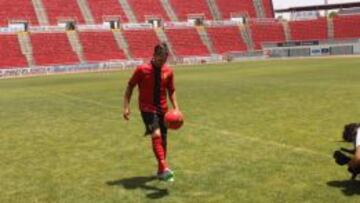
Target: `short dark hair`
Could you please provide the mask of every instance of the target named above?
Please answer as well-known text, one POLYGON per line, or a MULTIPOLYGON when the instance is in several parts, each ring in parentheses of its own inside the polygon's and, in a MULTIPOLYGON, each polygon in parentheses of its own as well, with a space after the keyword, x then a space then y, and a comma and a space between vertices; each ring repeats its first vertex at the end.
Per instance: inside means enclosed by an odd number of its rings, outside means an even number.
POLYGON ((160 42, 162 43, 157 44, 154 49, 154 55, 163 55, 163 54, 167 56, 169 53, 168 45, 164 42, 160 42))
POLYGON ((360 124, 358 123, 351 123, 349 124, 348 124, 344 126, 343 135, 343 140, 347 142, 353 142, 355 140, 357 133, 357 131, 360 126, 360 124))

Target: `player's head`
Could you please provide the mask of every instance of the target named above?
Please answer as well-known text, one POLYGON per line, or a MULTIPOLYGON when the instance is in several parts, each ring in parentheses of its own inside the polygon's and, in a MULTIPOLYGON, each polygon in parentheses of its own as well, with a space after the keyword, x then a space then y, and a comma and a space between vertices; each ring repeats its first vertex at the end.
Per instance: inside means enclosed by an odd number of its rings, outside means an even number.
POLYGON ((154 65, 158 67, 162 67, 166 62, 169 54, 169 50, 167 44, 164 42, 157 44, 154 49, 153 59, 154 65))
POLYGON ((356 123, 351 123, 349 124, 348 124, 344 126, 343 135, 343 140, 347 142, 353 142, 355 139, 357 132, 357 131, 360 126, 360 124, 356 123))

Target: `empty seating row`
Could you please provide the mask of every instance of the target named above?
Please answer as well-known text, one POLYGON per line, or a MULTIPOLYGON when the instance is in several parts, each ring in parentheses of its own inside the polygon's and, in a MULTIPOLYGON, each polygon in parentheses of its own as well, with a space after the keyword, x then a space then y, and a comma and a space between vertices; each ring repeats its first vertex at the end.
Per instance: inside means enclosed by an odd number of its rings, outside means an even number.
POLYGON ((79 23, 83 23, 85 22, 79 7, 76 0, 43 0, 42 2, 48 16, 50 24, 56 24, 60 21, 69 19, 74 20, 79 23))
POLYGON ((172 46, 173 50, 177 56, 202 56, 209 55, 209 52, 206 47, 201 40, 201 39, 198 33, 195 28, 188 28, 184 29, 166 29, 165 32, 172 46))
POLYGON ((7 26, 9 22, 14 21, 26 21, 30 23, 32 25, 38 25, 38 21, 36 16, 35 11, 31 2, 31 0, 17 0, 13 1, 5 0, 0 0, 0 27, 3 26, 7 26))
POLYGON ((333 19, 334 27, 334 32, 335 38, 360 38, 360 15, 350 15, 348 16, 342 16, 336 17, 333 19))
POLYGON ((121 23, 128 22, 128 19, 125 13, 120 5, 118 0, 87 0, 90 9, 93 15, 93 17, 95 21, 95 23, 100 23, 104 22, 104 18, 112 18, 119 19, 121 23))
POLYGON ((0 35, 0 68, 22 67, 26 67, 28 65, 25 57, 22 53, 20 47, 19 41, 18 40, 17 35, 0 35))
MULTIPOLYGON (((67 20, 73 20, 79 23, 85 23, 84 17, 79 6, 86 8, 88 7, 96 23, 101 23, 107 18, 114 18, 118 19, 122 22, 128 22, 128 18, 125 13, 121 5, 119 0, 87 0, 83 1, 71 0, 40 0, 44 8, 44 14, 52 25, 56 24, 60 21, 67 20), (86 5, 79 5, 82 1, 86 5)), ((39 25, 32 0, 18 0, 14 1, 0 0, 0 26, 7 25, 9 21, 18 20, 27 21, 34 25, 39 25)), ((170 20, 161 0, 126 0, 133 12, 138 22, 144 22, 150 18, 160 18, 166 21, 170 20)), ((208 1, 206 0, 187 1, 181 0, 169 0, 170 6, 181 21, 186 20, 189 15, 203 15, 207 19, 212 19, 208 1)), ((256 11, 254 5, 253 0, 216 0, 215 2, 224 19, 228 19, 236 15, 243 15, 254 18, 256 17, 256 11)), ((271 0, 262 0, 263 2, 266 17, 273 17, 273 10, 271 0)))
POLYGON ((147 19, 152 18, 160 18, 166 20, 164 21, 169 21, 169 18, 166 13, 164 9, 160 0, 127 0, 134 13, 136 16, 138 22, 145 22, 147 19))
POLYGON ((320 40, 327 39, 328 35, 327 20, 323 18, 321 19, 314 20, 298 21, 293 21, 289 22, 289 25, 291 33, 292 40, 320 40))
POLYGON ((254 43, 254 47, 257 51, 258 50, 262 49, 262 45, 263 43, 276 42, 284 42, 285 40, 285 36, 284 29, 281 23, 275 22, 251 22, 250 25, 251 35, 254 43))
POLYGON ((116 43, 115 39, 112 32, 80 32, 79 34, 80 42, 83 48, 83 50, 84 56, 86 61, 97 61, 118 60, 122 60, 126 59, 126 57, 123 52, 116 43))
POLYGON ((181 0, 171 0, 169 1, 172 6, 172 7, 179 19, 179 20, 183 21, 187 20, 189 15, 194 14, 203 15, 206 19, 211 20, 212 18, 208 5, 206 0, 187 1, 181 0))
POLYGON ((273 2, 272 0, 262 0, 263 5, 265 14, 266 19, 267 18, 273 18, 275 17, 274 13, 273 2))
POLYGON ((32 34, 30 36, 35 64, 40 65, 66 64, 74 64, 79 62, 76 53, 73 51, 68 38, 65 33, 38 33, 32 34))
POLYGON ((223 19, 229 19, 232 17, 239 16, 237 15, 247 16, 252 18, 256 18, 256 11, 254 5, 253 0, 216 0, 216 3, 222 15, 223 19))
MULTIPOLYGON (((30 33, 30 43, 32 47, 32 54, 35 65, 72 64, 76 64, 80 62, 78 55, 72 46, 66 33, 62 32, 56 33, 30 33)), ((109 31, 100 31, 88 32, 83 31, 78 32, 79 40, 83 52, 84 60, 89 62, 96 61, 119 60, 126 60, 125 52, 120 47, 113 32, 109 31)), ((210 54, 208 49, 202 40, 196 28, 168 28, 164 30, 176 56, 180 57, 195 56, 206 56, 210 54)), ((213 46, 215 53, 222 54, 229 52, 242 52, 248 50, 247 44, 244 41, 239 26, 221 26, 217 27, 206 27, 205 29, 213 46)), ((128 51, 133 58, 138 59, 147 59, 151 58, 154 45, 158 43, 159 39, 154 29, 141 29, 139 30, 123 30, 122 32, 128 47, 128 51)), ((248 27, 250 36, 253 41, 255 50, 261 50, 264 43, 274 43, 286 41, 284 27, 281 22, 273 21, 250 21, 248 27)), ((289 22, 289 27, 291 39, 296 41, 328 39, 328 19, 316 19, 318 20, 296 21, 289 22)), ((0 34, 0 67, 20 67, 27 66, 26 58, 21 50, 19 40, 17 34, 0 34)), ((360 15, 353 15, 351 16, 338 16, 333 19, 335 38, 339 39, 348 38, 360 38, 360 15)))
POLYGON ((152 30, 132 30, 124 31, 124 35, 128 44, 129 48, 129 50, 133 58, 151 58, 153 53, 153 48, 155 44, 159 43, 159 40, 155 33, 155 31, 151 29, 152 30))
POLYGON ((242 51, 246 51, 247 47, 243 40, 241 36, 240 28, 237 26, 232 26, 228 27, 217 27, 207 28, 207 31, 215 49, 217 53, 222 54, 223 54, 227 52, 242 51))

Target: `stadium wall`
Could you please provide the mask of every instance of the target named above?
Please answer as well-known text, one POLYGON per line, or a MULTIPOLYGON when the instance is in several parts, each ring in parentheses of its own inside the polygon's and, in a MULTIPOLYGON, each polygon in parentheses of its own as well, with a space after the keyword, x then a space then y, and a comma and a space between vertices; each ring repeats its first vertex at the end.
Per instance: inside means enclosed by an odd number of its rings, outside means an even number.
POLYGON ((65 65, 43 66, 27 67, 21 68, 15 67, 17 68, 0 69, 0 79, 20 77, 37 76, 45 75, 60 74, 74 73, 87 72, 99 72, 106 71, 121 70, 135 67, 145 62, 141 60, 131 61, 111 62, 95 63, 91 63, 72 65, 65 65))

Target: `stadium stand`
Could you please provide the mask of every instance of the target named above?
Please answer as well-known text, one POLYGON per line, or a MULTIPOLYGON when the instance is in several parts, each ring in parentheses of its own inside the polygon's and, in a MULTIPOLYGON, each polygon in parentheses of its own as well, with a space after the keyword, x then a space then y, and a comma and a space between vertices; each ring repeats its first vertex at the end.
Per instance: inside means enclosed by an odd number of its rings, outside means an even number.
POLYGON ((104 22, 104 17, 113 17, 117 18, 122 22, 128 22, 128 19, 121 6, 118 0, 87 0, 95 21, 95 23, 100 23, 104 22))
POLYGON ((265 15, 267 18, 274 18, 275 16, 273 10, 273 5, 272 0, 262 0, 263 5, 264 9, 265 15))
POLYGON ((350 15, 348 16, 338 16, 334 18, 334 32, 335 38, 360 38, 360 15, 350 15))
POLYGON ((105 32, 80 32, 79 35, 80 41, 82 45, 85 59, 89 62, 97 61, 118 60, 125 60, 126 58, 123 51, 118 46, 112 33, 113 32, 107 31, 103 31, 105 32))
POLYGON ((128 0, 128 2, 130 6, 133 10, 137 18, 138 22, 144 22, 149 18, 150 18, 154 17, 162 19, 165 21, 169 21, 169 18, 166 13, 160 1, 161 0, 128 0))
POLYGON ((25 56, 22 54, 18 40, 17 35, 0 35, 0 69, 3 68, 21 67, 25 67, 28 65, 25 56))
POLYGON ((305 40, 323 40, 328 38, 327 24, 327 20, 324 18, 320 19, 313 20, 299 21, 290 21, 289 23, 292 40, 300 40, 298 41, 305 40))
POLYGON ((34 60, 36 65, 45 65, 66 64, 74 64, 79 62, 76 53, 73 51, 67 36, 65 33, 36 33, 30 35, 31 43, 32 43, 34 60))
POLYGON ((253 18, 257 17, 256 16, 256 11, 252 0, 216 0, 216 2, 220 11, 222 14, 223 19, 230 19, 234 14, 238 15, 236 14, 244 15, 253 18))
POLYGON ((204 15, 205 19, 207 19, 211 20, 212 18, 208 5, 206 1, 206 0, 187 1, 181 0, 170 0, 170 4, 171 4, 179 19, 179 20, 184 21, 186 21, 188 19, 188 15, 191 14, 197 14, 204 15))
POLYGON ((241 33, 239 27, 235 26, 229 26, 225 27, 215 27, 207 28, 207 31, 215 49, 219 54, 223 54, 227 52, 247 51, 247 47, 241 36, 241 33))
POLYGON ((126 40, 128 44, 132 57, 137 59, 138 58, 142 58, 146 59, 151 58, 151 57, 153 53, 153 48, 159 41, 158 37, 157 37, 155 32, 152 28, 151 30, 146 29, 144 30, 126 30, 123 32, 126 40))
MULTIPOLYGON (((207 32, 207 37, 211 40, 204 40, 199 34, 196 28, 180 23, 168 23, 164 29, 165 36, 159 34, 145 25, 128 24, 115 32, 123 33, 120 40, 109 30, 105 31, 101 25, 97 31, 83 31, 96 26, 88 25, 81 25, 76 32, 78 36, 77 45, 69 42, 68 36, 61 31, 62 27, 37 27, 39 23, 36 15, 41 9, 35 11, 32 0, 18 0, 14 1, 0 0, 0 25, 1 29, 0 40, 0 67, 21 67, 28 66, 28 62, 32 64, 31 52, 25 57, 22 51, 24 47, 23 41, 15 34, 16 30, 7 27, 9 22, 30 22, 30 41, 26 38, 26 43, 32 50, 35 65, 47 65, 80 64, 79 58, 84 62, 100 62, 112 60, 126 60, 131 58, 148 60, 152 56, 153 46, 159 42, 159 36, 163 40, 169 40, 173 56, 183 57, 210 56, 209 48, 216 54, 225 54, 229 52, 243 52, 263 49, 263 43, 274 43, 290 41, 326 40, 333 38, 337 39, 360 38, 360 15, 353 14, 339 15, 331 19, 320 18, 313 20, 289 21, 278 21, 274 19, 273 6, 271 0, 259 0, 255 2, 251 0, 214 0, 224 20, 234 17, 243 16, 249 17, 244 26, 246 33, 242 32, 238 26, 229 21, 205 21, 205 27, 200 29, 207 32), (256 19, 260 11, 264 11, 264 19, 256 19), (202 41, 209 41, 208 46, 202 41), (125 50, 120 49, 127 46, 125 50)), ((127 5, 119 0, 86 0, 86 2, 78 0, 42 0, 44 12, 48 17, 51 26, 65 20, 72 20, 80 24, 86 24, 80 8, 81 3, 87 3, 96 24, 100 25, 106 20, 119 19, 122 24, 130 21, 122 6, 127 5)), ((160 18, 165 21, 170 20, 163 6, 170 5, 172 9, 166 11, 173 10, 180 21, 184 21, 193 16, 204 16, 206 20, 213 20, 208 0, 185 1, 181 0, 168 0, 168 4, 163 4, 162 0, 126 0, 136 17, 138 22, 141 23, 148 19, 160 18)))
POLYGON ((3 26, 7 26, 9 22, 14 21, 12 20, 19 21, 24 21, 28 22, 32 25, 38 25, 38 21, 33 7, 31 1, 32 0, 16 0, 12 1, 6 0, 0 0, 0 27, 3 26))
POLYGON ((201 40, 200 36, 195 28, 184 28, 182 29, 165 29, 165 33, 166 33, 174 51, 177 56, 185 57, 186 56, 202 56, 209 55, 209 52, 206 47, 201 40))
POLYGON ((254 22, 250 23, 251 34, 254 44, 254 48, 257 50, 262 49, 262 43, 271 42, 281 42, 286 41, 285 39, 285 35, 283 27, 281 23, 275 22, 254 22))
POLYGON ((44 0, 42 1, 48 15, 50 25, 51 24, 57 24, 59 21, 64 20, 73 20, 78 23, 85 23, 81 12, 76 0, 44 0))

